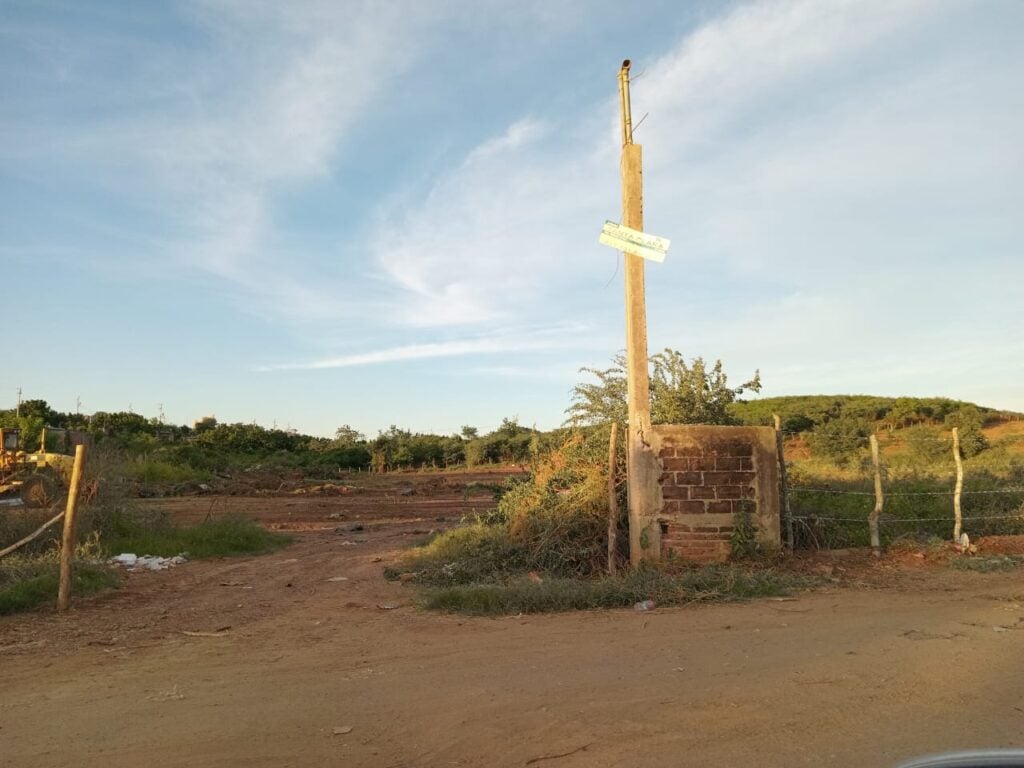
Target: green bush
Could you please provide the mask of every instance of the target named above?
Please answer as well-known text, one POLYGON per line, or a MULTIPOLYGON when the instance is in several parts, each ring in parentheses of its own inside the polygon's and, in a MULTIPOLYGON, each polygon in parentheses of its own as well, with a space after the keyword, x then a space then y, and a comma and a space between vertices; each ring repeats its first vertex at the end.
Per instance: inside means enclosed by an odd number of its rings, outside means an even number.
POLYGON ((211 473, 207 470, 197 469, 187 464, 176 463, 147 456, 142 456, 126 464, 126 476, 137 481, 145 483, 165 483, 172 484, 194 482, 207 482, 211 477, 211 473))
POLYGON ((530 476, 506 482, 496 509, 436 538, 426 546, 413 550, 401 566, 402 570, 415 572, 420 583, 438 585, 462 584, 506 579, 512 574, 534 570, 561 576, 588 576, 605 571, 607 564, 607 452, 608 428, 596 428, 585 431, 568 431, 559 446, 535 458, 530 476))

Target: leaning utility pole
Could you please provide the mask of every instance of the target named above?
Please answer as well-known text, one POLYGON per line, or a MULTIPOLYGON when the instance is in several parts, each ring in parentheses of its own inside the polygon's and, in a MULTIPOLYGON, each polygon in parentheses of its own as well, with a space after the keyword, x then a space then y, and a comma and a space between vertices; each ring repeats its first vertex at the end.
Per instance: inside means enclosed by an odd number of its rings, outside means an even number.
MULTIPOLYGON (((644 259, 632 253, 624 252, 628 421, 626 446, 627 454, 627 483, 631 564, 635 566, 644 560, 658 560, 660 552, 660 529, 656 522, 657 511, 650 491, 652 484, 649 475, 653 472, 649 442, 651 426, 645 297, 644 259)), ((642 162, 641 146, 633 143, 629 80, 630 61, 625 59, 618 75, 622 130, 621 177, 622 183, 622 225, 634 230, 643 231, 642 162)))

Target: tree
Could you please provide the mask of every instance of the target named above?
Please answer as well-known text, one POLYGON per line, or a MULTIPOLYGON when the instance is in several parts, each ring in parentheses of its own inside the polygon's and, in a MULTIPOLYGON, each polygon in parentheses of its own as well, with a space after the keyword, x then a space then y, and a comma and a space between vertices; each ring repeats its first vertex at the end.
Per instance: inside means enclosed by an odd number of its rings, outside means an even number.
POLYGON ((939 428, 923 424, 919 424, 905 429, 902 434, 912 461, 916 465, 927 467, 949 456, 949 442, 941 437, 939 428))
POLYGON ((947 415, 944 420, 947 427, 957 427, 959 436, 961 455, 966 458, 976 455, 989 446, 982 430, 984 420, 981 412, 975 405, 964 405, 958 410, 947 415))
POLYGON ((462 438, 467 441, 475 439, 479 436, 478 429, 472 426, 464 425, 461 429, 460 434, 462 438))
POLYGON ((56 425, 56 422, 59 418, 59 414, 53 410, 45 400, 39 399, 30 399, 22 401, 19 407, 19 412, 21 416, 30 418, 34 417, 40 419, 44 425, 56 425))
POLYGON ((344 424, 336 429, 333 445, 337 447, 342 447, 351 446, 364 440, 364 436, 348 424, 344 424))
POLYGON ((907 397, 900 397, 895 400, 889 409, 887 415, 890 426, 890 430, 897 428, 902 428, 920 419, 920 413, 922 405, 919 399, 907 397))
POLYGON ((217 427, 218 423, 216 418, 213 416, 205 416, 194 422, 193 429, 196 434, 200 434, 204 432, 212 430, 217 427))
MULTIPOLYGON (((757 392, 762 388, 758 371, 750 381, 734 388, 729 386, 720 359, 709 368, 702 357, 694 358, 689 366, 680 352, 668 348, 650 358, 650 396, 652 424, 735 424, 737 420, 729 413, 729 405, 746 390, 757 392)), ((580 369, 597 377, 597 383, 581 383, 572 388, 573 402, 567 410, 570 425, 590 425, 611 422, 626 423, 628 416, 625 356, 620 354, 614 358, 612 367, 603 370, 590 368, 580 369)))
POLYGON ((864 444, 871 432, 869 425, 865 420, 852 416, 844 415, 818 425, 811 434, 809 442, 812 453, 829 459, 841 466, 846 464, 864 444))

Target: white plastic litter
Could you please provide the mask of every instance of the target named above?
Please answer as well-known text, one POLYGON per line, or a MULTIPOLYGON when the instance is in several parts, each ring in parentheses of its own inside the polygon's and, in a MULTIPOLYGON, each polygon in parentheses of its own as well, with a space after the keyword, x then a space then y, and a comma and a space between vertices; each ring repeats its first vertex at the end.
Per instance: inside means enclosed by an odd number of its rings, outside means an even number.
POLYGON ((170 558, 164 557, 147 555, 139 556, 133 553, 122 553, 110 559, 108 563, 114 565, 120 565, 131 571, 141 571, 145 570, 156 571, 164 570, 187 562, 187 558, 184 553, 170 558))

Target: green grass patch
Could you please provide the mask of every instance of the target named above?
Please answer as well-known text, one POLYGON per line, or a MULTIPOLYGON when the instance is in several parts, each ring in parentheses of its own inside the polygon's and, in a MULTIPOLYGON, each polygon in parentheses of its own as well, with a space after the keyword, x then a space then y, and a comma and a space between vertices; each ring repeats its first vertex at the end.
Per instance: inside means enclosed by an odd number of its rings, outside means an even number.
MULTIPOLYGON (((36 557, 26 558, 10 557, 0 561, 0 616, 28 610, 56 601, 59 581, 59 565, 55 557, 36 557)), ((116 587, 119 581, 116 574, 106 567, 85 563, 76 563, 73 570, 72 589, 73 596, 85 596, 116 587)))
POLYGON ((126 463, 125 468, 125 475, 130 478, 143 483, 160 484, 164 483, 171 484, 208 481, 212 476, 209 471, 194 468, 186 464, 173 463, 169 461, 147 457, 141 457, 126 463))
POLYGON ((133 523, 130 519, 122 522, 102 538, 103 546, 111 554, 129 552, 141 555, 151 555, 169 557, 185 552, 192 558, 253 554, 274 550, 290 542, 292 537, 268 531, 252 521, 242 518, 224 518, 208 521, 189 527, 177 527, 167 524, 149 524, 133 523))
POLYGON ((952 558, 948 561, 948 566, 956 570, 981 572, 986 573, 991 572, 1012 570, 1024 563, 1024 557, 1009 555, 977 555, 975 556, 963 556, 952 558))
POLYGON ((538 583, 527 578, 515 578, 503 583, 467 584, 430 588, 425 591, 422 602, 425 608, 463 614, 485 616, 629 607, 644 600, 653 600, 657 606, 679 605, 697 602, 731 601, 790 594, 791 590, 809 587, 815 583, 813 579, 772 569, 735 565, 696 568, 673 573, 651 568, 638 569, 623 576, 592 579, 552 578, 538 583))
POLYGON ((425 545, 414 549, 398 567, 385 569, 385 577, 395 580, 401 572, 416 572, 416 582, 423 585, 448 586, 505 580, 530 569, 524 548, 510 537, 506 526, 477 521, 441 534, 425 545))

